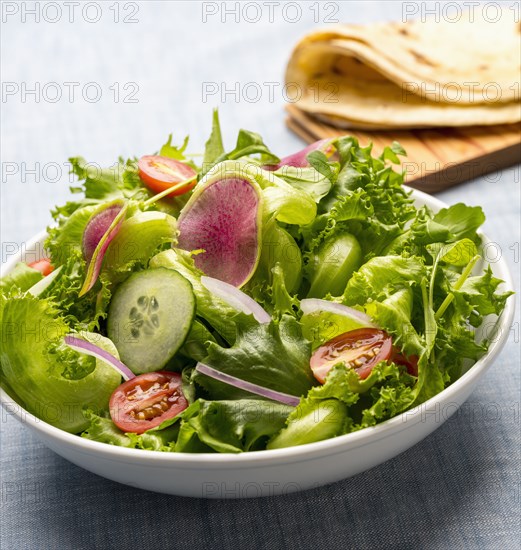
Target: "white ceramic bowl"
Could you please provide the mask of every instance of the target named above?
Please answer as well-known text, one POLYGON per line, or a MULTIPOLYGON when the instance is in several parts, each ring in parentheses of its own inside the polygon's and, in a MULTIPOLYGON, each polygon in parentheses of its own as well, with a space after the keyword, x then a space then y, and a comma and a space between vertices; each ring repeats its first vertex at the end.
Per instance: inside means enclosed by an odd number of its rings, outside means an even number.
MULTIPOLYGON (((478 361, 458 380, 442 392, 425 403, 400 415, 373 427, 325 441, 290 448, 239 454, 199 454, 165 453, 124 448, 88 440, 62 431, 38 419, 18 405, 4 390, 0 391, 0 398, 6 411, 31 429, 45 445, 72 462, 99 475, 121 483, 158 492, 184 496, 214 498, 239 498, 283 494, 306 489, 337 481, 364 471, 397 455, 423 439, 450 417, 468 397, 501 350, 507 338, 514 313, 514 300, 509 298, 501 318, 485 320, 487 336, 492 342, 486 355, 478 361)), ((500 257, 492 266, 495 275, 505 281, 504 288, 513 289, 513 283, 505 260, 500 257)), ((418 206, 425 204, 436 211, 445 206, 441 201, 415 190, 413 196, 418 206)), ((45 232, 26 245, 25 251, 33 251, 42 248, 45 232)), ((28 255, 22 250, 6 264, 2 272, 3 276, 12 269, 16 262, 28 255)), ((484 244, 492 242, 484 236, 484 244)))

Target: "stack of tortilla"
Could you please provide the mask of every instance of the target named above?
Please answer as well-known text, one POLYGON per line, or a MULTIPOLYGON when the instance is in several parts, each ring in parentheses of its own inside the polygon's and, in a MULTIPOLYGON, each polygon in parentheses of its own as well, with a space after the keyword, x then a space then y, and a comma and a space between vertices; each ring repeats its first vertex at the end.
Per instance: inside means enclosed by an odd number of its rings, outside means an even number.
POLYGON ((432 19, 363 25, 337 25, 311 33, 302 39, 293 52, 287 68, 286 83, 288 94, 293 96, 294 107, 307 114, 341 128, 358 128, 372 130, 506 124, 520 121, 521 27, 512 10, 503 10, 498 20, 486 19, 478 9, 463 14, 455 20, 432 19))

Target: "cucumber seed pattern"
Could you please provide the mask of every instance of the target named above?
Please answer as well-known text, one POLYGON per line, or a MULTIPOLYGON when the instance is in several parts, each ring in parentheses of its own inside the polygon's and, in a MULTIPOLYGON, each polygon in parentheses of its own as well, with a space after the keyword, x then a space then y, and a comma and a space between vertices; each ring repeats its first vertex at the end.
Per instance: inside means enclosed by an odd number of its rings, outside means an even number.
POLYGON ((137 308, 135 305, 130 309, 129 316, 131 327, 130 333, 133 338, 139 338, 141 330, 147 337, 153 335, 156 329, 159 328, 160 322, 157 312, 159 308, 159 302, 155 296, 150 297, 143 295, 137 299, 137 308))

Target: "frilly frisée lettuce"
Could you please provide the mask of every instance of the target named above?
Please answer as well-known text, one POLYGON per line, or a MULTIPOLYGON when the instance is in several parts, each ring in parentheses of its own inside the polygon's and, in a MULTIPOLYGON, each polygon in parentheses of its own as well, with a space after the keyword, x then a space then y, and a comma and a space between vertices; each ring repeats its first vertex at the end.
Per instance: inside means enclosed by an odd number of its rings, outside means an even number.
POLYGON ((139 158, 121 159, 111 168, 99 170, 79 156, 69 160, 78 181, 75 199, 55 209, 45 245, 54 271, 46 276, 21 262, 0 282, 1 384, 16 401, 41 419, 68 432, 108 444, 166 452, 236 453, 300 445, 335 437, 375 425, 429 399, 460 377, 487 349, 487 339, 476 340, 475 330, 488 315, 501 315, 510 293, 501 291, 501 282, 485 264, 480 272, 474 267, 483 263, 478 229, 485 220, 482 208, 456 204, 435 214, 427 207, 416 208, 403 182, 403 173, 393 167, 406 152, 395 142, 378 157, 352 137, 321 141, 281 160, 256 133, 242 129, 232 149, 225 148, 216 111, 203 156, 188 153, 188 138, 178 147, 169 138, 156 155, 144 150, 139 158), (83 352, 97 345, 95 359, 83 352), (68 347, 78 338, 91 344, 68 347))

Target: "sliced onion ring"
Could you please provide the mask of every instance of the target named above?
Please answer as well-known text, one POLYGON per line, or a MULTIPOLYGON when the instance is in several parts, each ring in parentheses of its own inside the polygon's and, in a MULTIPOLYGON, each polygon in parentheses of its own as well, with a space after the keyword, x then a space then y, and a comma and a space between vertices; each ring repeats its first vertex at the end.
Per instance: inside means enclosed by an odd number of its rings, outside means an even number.
POLYGON ((358 320, 362 323, 369 327, 373 327, 375 326, 372 322, 370 317, 364 313, 348 306, 327 300, 312 298, 302 299, 300 303, 300 308, 304 314, 310 314, 322 311, 333 313, 344 316, 353 318, 358 320))
POLYGON ((66 345, 78 352, 81 353, 92 356, 103 361, 112 367, 127 381, 135 377, 135 374, 124 364, 118 359, 108 352, 100 347, 88 341, 73 336, 67 335, 64 339, 66 345))
POLYGON ((300 398, 251 383, 222 372, 209 366, 199 362, 196 366, 196 371, 200 373, 222 382, 246 391, 284 404, 296 407, 300 402, 300 398))
POLYGON ((271 322, 271 317, 256 301, 240 290, 232 285, 223 281, 211 277, 201 276, 201 282, 206 289, 229 305, 231 307, 236 310, 246 314, 251 314, 258 322, 262 324, 271 322))

